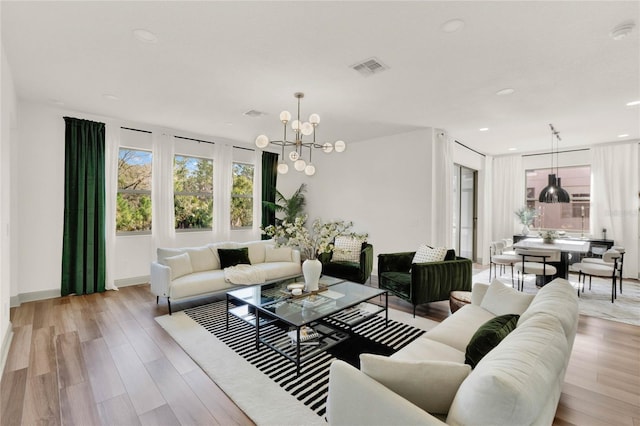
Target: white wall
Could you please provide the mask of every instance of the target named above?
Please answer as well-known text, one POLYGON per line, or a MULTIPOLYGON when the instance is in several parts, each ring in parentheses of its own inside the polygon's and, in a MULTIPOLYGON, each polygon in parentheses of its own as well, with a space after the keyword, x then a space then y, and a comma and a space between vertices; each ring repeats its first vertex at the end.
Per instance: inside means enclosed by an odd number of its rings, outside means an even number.
POLYGON ((16 98, 13 80, 9 66, 5 56, 4 48, 0 45, 1 64, 0 71, 0 85, 1 89, 0 110, 0 257, 0 372, 4 367, 4 363, 9 347, 11 333, 10 312, 11 283, 15 273, 13 262, 15 258, 12 249, 15 245, 15 234, 13 230, 11 201, 15 198, 16 194, 14 182, 15 170, 14 164, 17 123, 17 117, 16 98))
POLYGON ((318 218, 325 220, 341 219, 354 221, 354 231, 369 233, 369 242, 374 246, 374 254, 404 251, 414 251, 419 245, 430 241, 431 182, 430 176, 433 129, 422 130, 349 144, 343 153, 324 154, 316 149, 313 159, 317 170, 316 175, 309 177, 290 168, 289 174, 278 176, 277 189, 288 197, 304 182, 308 184, 307 199, 307 211, 311 220, 318 218))

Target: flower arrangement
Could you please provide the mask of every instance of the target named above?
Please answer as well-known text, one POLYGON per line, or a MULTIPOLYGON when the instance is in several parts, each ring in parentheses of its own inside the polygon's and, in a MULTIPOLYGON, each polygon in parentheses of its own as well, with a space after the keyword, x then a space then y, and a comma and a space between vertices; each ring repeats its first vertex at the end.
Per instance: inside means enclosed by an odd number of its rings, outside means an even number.
POLYGON ((557 231, 553 230, 547 230, 545 231, 540 233, 540 235, 545 243, 552 243, 559 235, 557 231))
POLYGON ((524 206, 514 212, 519 219, 521 224, 528 226, 532 224, 534 219, 538 216, 538 212, 535 209, 524 206))
POLYGON ((285 220, 279 225, 270 225, 263 230, 263 233, 275 239, 277 246, 285 245, 299 248, 304 259, 315 259, 320 254, 330 252, 334 250, 333 242, 336 236, 343 235, 350 236, 364 242, 369 234, 360 234, 349 231, 353 225, 353 222, 338 221, 324 222, 318 218, 314 221, 310 231, 305 225, 308 215, 303 215, 295 218, 293 222, 289 222, 285 220))

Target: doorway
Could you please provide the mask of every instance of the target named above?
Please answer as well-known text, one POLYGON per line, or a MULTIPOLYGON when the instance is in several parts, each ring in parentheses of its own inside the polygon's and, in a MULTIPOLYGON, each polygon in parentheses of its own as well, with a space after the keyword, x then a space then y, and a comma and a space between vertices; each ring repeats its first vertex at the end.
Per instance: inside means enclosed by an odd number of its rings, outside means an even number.
POLYGON ((477 216, 477 171, 454 163, 453 192, 453 238, 454 248, 460 257, 468 258, 475 262, 476 258, 477 216))

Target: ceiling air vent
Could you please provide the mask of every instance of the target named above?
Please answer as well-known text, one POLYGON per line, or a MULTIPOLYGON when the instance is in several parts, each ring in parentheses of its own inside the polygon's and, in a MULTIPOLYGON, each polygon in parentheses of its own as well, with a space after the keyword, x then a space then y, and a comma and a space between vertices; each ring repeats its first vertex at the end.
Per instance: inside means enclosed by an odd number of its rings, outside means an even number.
POLYGON ((363 75, 368 76, 382 72, 390 68, 382 63, 376 58, 371 58, 351 66, 351 68, 363 75))
POLYGON ((243 115, 255 118, 258 117, 260 117, 266 115, 266 113, 260 111, 254 110, 250 110, 243 113, 243 115))

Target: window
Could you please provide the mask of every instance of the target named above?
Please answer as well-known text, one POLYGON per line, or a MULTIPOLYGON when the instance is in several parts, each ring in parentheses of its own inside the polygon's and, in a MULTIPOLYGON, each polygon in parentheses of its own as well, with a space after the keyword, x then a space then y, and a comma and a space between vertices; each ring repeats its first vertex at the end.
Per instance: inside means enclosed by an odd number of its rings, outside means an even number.
POLYGON ((120 233, 129 232, 149 233, 151 231, 152 219, 151 196, 152 152, 125 148, 120 148, 118 163, 118 184, 116 218, 116 232, 120 233))
POLYGON ((585 232, 589 231, 590 203, 590 166, 575 166, 573 167, 561 167, 557 169, 539 169, 526 171, 526 203, 528 207, 537 209, 539 217, 535 219, 533 227, 537 228, 585 232), (570 194, 570 203, 542 203, 538 202, 538 196, 541 191, 548 183, 548 177, 549 173, 556 173, 561 179, 561 186, 570 194))
POLYGON ((254 166, 249 164, 233 162, 233 182, 231 198, 231 228, 234 229, 252 227, 253 223, 253 190, 254 166))
POLYGON ((213 217, 213 161, 208 159, 176 155, 174 159, 174 195, 175 229, 180 230, 201 230, 212 229, 213 217))

